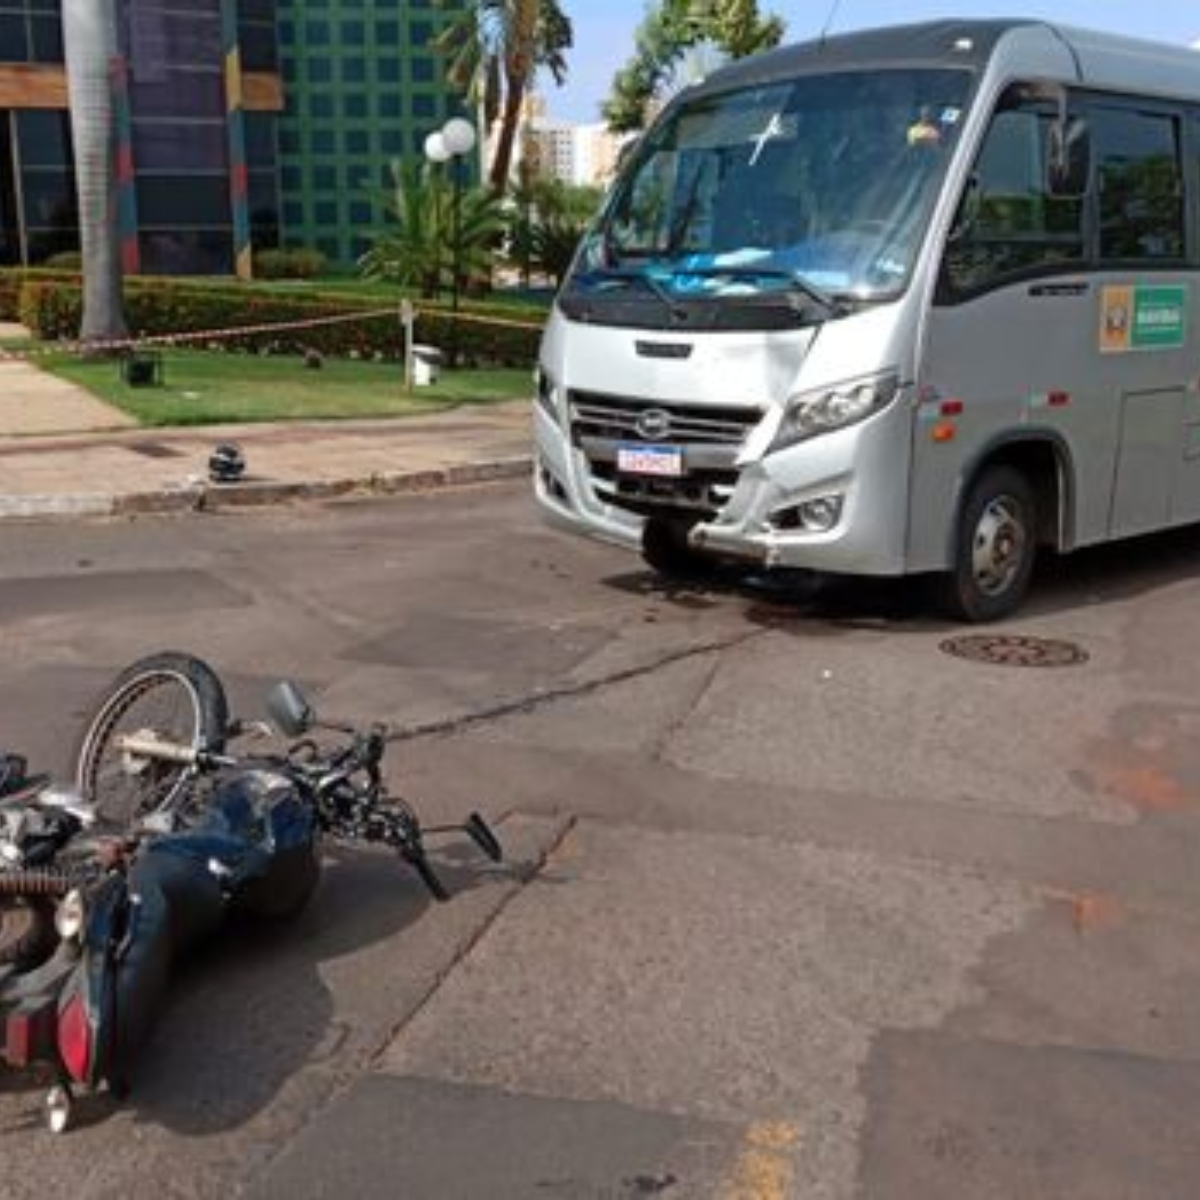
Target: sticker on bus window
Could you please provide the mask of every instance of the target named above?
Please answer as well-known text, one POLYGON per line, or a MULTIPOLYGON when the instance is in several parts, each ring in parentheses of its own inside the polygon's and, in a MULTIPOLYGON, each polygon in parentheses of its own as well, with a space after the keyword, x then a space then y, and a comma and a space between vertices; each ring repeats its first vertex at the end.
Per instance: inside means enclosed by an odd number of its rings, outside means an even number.
POLYGON ((1101 290, 1100 353, 1111 354, 1138 351, 1181 348, 1185 342, 1189 290, 1187 285, 1158 285, 1154 286, 1107 286, 1101 290))

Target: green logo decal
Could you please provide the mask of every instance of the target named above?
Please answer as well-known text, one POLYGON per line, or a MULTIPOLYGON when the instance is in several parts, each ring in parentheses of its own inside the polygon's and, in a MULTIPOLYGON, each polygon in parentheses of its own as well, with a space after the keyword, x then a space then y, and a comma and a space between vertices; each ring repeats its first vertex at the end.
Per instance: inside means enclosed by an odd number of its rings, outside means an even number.
POLYGON ((1134 289, 1133 317, 1130 341, 1133 349, 1175 348, 1184 346, 1187 305, 1187 288, 1183 286, 1139 286, 1134 289))

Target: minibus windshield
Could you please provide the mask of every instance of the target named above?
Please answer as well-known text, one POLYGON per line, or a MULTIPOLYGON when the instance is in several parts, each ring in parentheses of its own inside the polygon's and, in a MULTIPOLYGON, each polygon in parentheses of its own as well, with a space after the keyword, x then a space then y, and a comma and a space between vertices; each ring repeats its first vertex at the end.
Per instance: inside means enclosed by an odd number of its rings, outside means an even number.
POLYGON ((723 298, 801 289, 826 301, 868 301, 898 294, 907 283, 933 203, 964 120, 972 76, 961 69, 904 68, 843 71, 699 97, 670 113, 635 151, 598 224, 581 248, 569 289, 596 298, 627 286, 631 272, 642 272, 673 296, 723 298))

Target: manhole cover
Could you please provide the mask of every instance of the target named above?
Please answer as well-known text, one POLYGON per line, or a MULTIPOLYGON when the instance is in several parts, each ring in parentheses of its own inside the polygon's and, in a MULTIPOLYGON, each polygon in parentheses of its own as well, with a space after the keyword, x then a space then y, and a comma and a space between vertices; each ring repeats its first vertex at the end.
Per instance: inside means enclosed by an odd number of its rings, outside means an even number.
POLYGON ((949 655, 970 661, 1003 666, 1042 668, 1052 668, 1080 665, 1090 660, 1087 652, 1073 642, 1025 636, 1003 635, 967 635, 949 639, 941 643, 940 649, 949 655))

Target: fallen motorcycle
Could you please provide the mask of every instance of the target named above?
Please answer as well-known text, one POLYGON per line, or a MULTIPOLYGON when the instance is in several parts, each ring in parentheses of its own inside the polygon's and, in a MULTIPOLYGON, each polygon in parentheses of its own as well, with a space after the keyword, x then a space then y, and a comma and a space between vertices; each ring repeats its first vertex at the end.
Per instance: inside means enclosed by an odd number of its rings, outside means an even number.
POLYGON ((133 778, 164 777, 167 766, 193 791, 204 781, 203 800, 184 803, 174 785, 167 810, 172 828, 165 830, 161 805, 119 837, 94 837, 95 811, 84 804, 50 803, 79 826, 51 856, 56 865, 11 871, 9 893, 27 901, 53 899, 57 946, 37 965, 0 967, 0 1018, 3 1022, 3 1059, 14 1067, 48 1062, 59 1077, 46 1099, 49 1128, 62 1132, 71 1122, 76 1091, 107 1087, 119 1099, 156 1018, 174 961, 238 913, 282 918, 302 909, 320 879, 320 837, 388 846, 415 869, 435 899, 449 898, 425 853, 426 835, 464 832, 490 860, 501 861, 501 846, 483 818, 473 812, 462 825, 423 828, 409 805, 387 792, 382 767, 389 736, 380 724, 361 729, 321 722, 294 683, 277 684, 267 700, 274 727, 291 742, 285 752, 242 758, 209 748, 200 737, 178 742, 147 726, 113 736, 126 770, 133 778), (82 862, 75 850, 63 858, 73 839, 89 848, 82 862))

